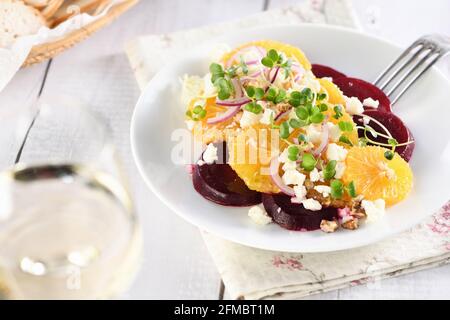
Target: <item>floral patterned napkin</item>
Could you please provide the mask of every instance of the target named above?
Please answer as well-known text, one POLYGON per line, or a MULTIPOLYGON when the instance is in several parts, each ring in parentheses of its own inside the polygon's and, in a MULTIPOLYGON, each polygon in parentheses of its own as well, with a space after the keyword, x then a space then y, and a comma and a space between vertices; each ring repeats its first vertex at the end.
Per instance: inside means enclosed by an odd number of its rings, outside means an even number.
MULTIPOLYGON (((228 293, 232 299, 242 299, 299 298, 309 295, 374 281, 441 265, 450 262, 450 202, 436 214, 420 225, 399 235, 366 247, 337 252, 309 254, 296 254, 268 251, 247 247, 221 239, 203 232, 204 239, 222 277, 228 293)), ((278 10, 273 10, 257 14, 242 20, 203 28, 160 35, 151 35, 138 38, 128 44, 126 51, 140 87, 144 87, 161 66, 161 62, 170 61, 178 52, 215 36, 237 29, 273 24, 279 22, 286 24, 296 24, 304 22, 334 24, 356 28, 358 24, 348 0, 310 0, 299 5, 278 10)))

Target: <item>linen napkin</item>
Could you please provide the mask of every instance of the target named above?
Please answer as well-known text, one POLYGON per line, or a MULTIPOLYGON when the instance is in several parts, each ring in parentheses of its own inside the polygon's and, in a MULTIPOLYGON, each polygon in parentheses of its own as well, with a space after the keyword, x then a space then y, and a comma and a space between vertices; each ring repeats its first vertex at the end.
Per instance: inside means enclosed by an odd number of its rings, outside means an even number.
MULTIPOLYGON (((384 241, 366 247, 330 253, 296 254, 260 250, 233 243, 204 232, 203 236, 208 249, 221 275, 230 297, 234 299, 277 299, 299 298, 309 295, 375 281, 445 264, 450 261, 450 201, 436 214, 420 225, 408 231, 384 241)), ((178 52, 215 36, 234 30, 263 25, 272 25, 278 22, 285 24, 296 24, 305 22, 334 24, 356 28, 358 24, 350 4, 347 0, 310 0, 299 5, 277 10, 268 11, 254 15, 243 20, 168 34, 144 36, 134 40, 127 45, 126 51, 140 87, 143 88, 164 62, 173 58, 178 52)))

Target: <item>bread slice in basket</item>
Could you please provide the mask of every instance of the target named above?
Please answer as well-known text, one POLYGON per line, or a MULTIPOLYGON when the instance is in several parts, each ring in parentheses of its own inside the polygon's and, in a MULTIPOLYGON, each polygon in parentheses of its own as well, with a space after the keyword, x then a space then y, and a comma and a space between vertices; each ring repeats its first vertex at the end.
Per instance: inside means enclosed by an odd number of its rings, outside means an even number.
POLYGON ((46 21, 41 12, 33 7, 26 4, 22 1, 14 0, 0 0, 0 48, 7 47, 14 43, 14 42, 18 37, 28 35, 35 34, 39 29, 41 27, 46 25, 46 21))

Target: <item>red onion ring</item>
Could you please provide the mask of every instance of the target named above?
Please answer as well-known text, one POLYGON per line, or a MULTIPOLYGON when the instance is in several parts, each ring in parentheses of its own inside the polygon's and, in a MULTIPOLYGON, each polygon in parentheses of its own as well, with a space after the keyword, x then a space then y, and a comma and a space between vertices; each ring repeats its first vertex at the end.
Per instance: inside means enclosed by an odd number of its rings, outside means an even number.
POLYGON ((289 114, 291 110, 287 110, 289 111, 282 112, 277 115, 274 119, 276 121, 281 118, 289 114))
POLYGON ((244 104, 249 103, 251 100, 248 98, 244 96, 237 99, 231 100, 221 100, 217 99, 216 102, 217 105, 228 107, 233 107, 240 106, 244 104))
POLYGON ((320 156, 322 152, 326 149, 327 145, 328 145, 329 133, 328 125, 324 122, 322 125, 322 131, 321 142, 318 148, 313 152, 314 156, 320 156))
POLYGON ((263 48, 256 46, 251 46, 242 49, 235 53, 226 63, 226 67, 228 68, 232 65, 234 61, 238 59, 240 55, 242 55, 243 52, 255 49, 259 53, 260 57, 261 60, 265 55, 266 54, 263 48))
POLYGON ((207 119, 207 124, 214 124, 222 122, 227 120, 231 118, 235 115, 240 111, 240 106, 236 106, 234 107, 230 107, 227 111, 212 118, 207 119))
POLYGON ((270 167, 270 172, 271 178, 274 184, 284 193, 289 196, 294 197, 295 193, 293 189, 285 184, 284 183, 281 178, 278 171, 279 171, 279 164, 278 155, 271 160, 270 167))
POLYGON ((274 75, 270 81, 272 85, 274 83, 278 75, 280 68, 281 67, 277 67, 274 75))

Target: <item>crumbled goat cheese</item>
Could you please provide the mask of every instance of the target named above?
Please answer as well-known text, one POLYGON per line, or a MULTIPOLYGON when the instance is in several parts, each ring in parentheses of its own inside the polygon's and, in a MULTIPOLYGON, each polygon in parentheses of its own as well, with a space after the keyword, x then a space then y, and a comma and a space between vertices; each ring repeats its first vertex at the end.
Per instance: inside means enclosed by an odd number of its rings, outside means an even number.
POLYGON ((330 140, 333 142, 338 142, 341 135, 341 132, 339 126, 332 123, 333 122, 328 122, 327 125, 328 127, 330 140))
POLYGON ((295 170, 297 169, 297 165, 296 161, 292 161, 289 159, 287 159, 287 162, 286 160, 282 167, 283 171, 295 170))
POLYGON ((256 114, 252 112, 244 110, 242 116, 240 120, 240 126, 243 128, 251 126, 258 123, 262 116, 261 114, 256 114))
POLYGON ((270 125, 272 121, 275 117, 275 111, 271 109, 265 109, 263 115, 260 120, 260 123, 268 125, 270 125))
POLYGON ((296 170, 288 170, 283 174, 282 179, 283 183, 284 183, 287 185, 303 185, 303 184, 305 180, 305 175, 296 170))
POLYGON ((335 232, 338 228, 339 226, 337 222, 333 220, 334 221, 322 220, 320 224, 320 228, 323 232, 330 233, 335 232))
POLYGON ((278 159, 280 163, 285 163, 291 160, 288 157, 289 153, 288 152, 288 148, 285 148, 281 154, 280 154, 278 159))
POLYGON ((309 177, 312 182, 316 182, 320 180, 321 178, 320 174, 317 168, 314 168, 310 173, 309 177))
POLYGON ((204 165, 205 163, 205 161, 204 161, 200 159, 200 160, 197 161, 197 165, 200 166, 204 165))
POLYGON ((203 154, 203 159, 207 164, 211 164, 215 161, 218 160, 217 149, 218 148, 213 145, 215 144, 209 143, 203 154))
POLYGON ((323 197, 327 197, 329 196, 331 192, 331 188, 330 186, 322 185, 318 185, 314 187, 315 190, 322 194, 323 197))
POLYGON ((317 200, 313 199, 305 199, 307 200, 303 200, 302 203, 305 209, 313 211, 317 211, 322 209, 322 205, 317 200))
POLYGON ((307 192, 306 187, 302 185, 300 186, 295 186, 293 187, 296 199, 302 201, 305 199, 307 192))
POLYGON ((395 180, 397 178, 396 174, 394 170, 388 166, 388 164, 384 162, 380 162, 378 166, 380 170, 384 171, 384 175, 389 179, 391 180, 395 180))
POLYGON ((344 162, 337 162, 336 165, 335 169, 336 173, 335 174, 335 178, 338 179, 342 178, 343 175, 345 171, 346 167, 344 162))
POLYGON ((260 206, 254 206, 250 208, 248 212, 248 216, 250 217, 253 222, 259 225, 266 225, 272 222, 272 220, 270 216, 268 216, 267 212, 259 207, 260 206))
POLYGON ((362 207, 365 211, 367 218, 366 222, 373 222, 377 220, 383 216, 385 212, 385 202, 382 198, 374 201, 365 200, 362 200, 361 205, 362 207))
POLYGON ((364 108, 363 105, 360 100, 356 97, 346 97, 346 111, 350 114, 352 115, 357 114, 361 114, 364 112, 364 108))
POLYGON ((369 97, 369 98, 364 99, 363 104, 363 106, 375 108, 378 108, 379 106, 379 101, 377 100, 375 100, 369 97))
POLYGON ((204 81, 201 77, 197 76, 194 76, 184 75, 182 79, 181 78, 182 83, 181 98, 183 105, 188 105, 192 100, 201 95, 201 94, 204 89, 204 81))
POLYGON ((370 118, 369 118, 366 116, 364 116, 363 119, 363 123, 364 125, 368 125, 370 122, 370 118))
POLYGON ((326 154, 328 161, 335 160, 339 162, 339 161, 343 161, 346 159, 348 151, 345 148, 334 143, 330 143, 327 148, 326 154))
POLYGON ((314 143, 319 143, 321 142, 322 134, 320 125, 316 125, 312 124, 305 127, 307 139, 311 142, 314 143))

